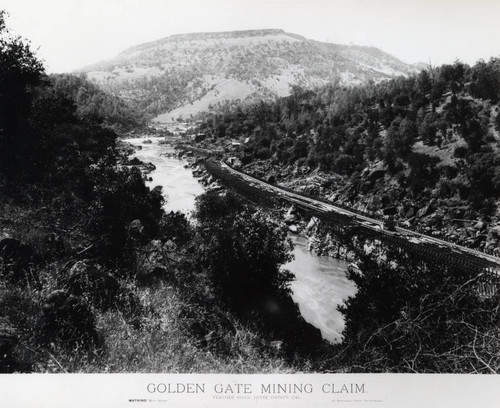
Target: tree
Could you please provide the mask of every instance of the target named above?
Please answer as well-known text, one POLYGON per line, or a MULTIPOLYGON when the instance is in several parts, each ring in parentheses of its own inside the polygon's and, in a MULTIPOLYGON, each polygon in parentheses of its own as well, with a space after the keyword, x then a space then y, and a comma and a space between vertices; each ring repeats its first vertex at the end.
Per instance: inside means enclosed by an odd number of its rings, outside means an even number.
POLYGON ((436 166, 439 161, 439 158, 420 153, 412 153, 409 157, 408 161, 410 169, 407 179, 408 186, 414 194, 419 194, 427 187, 433 187, 439 177, 439 173, 436 170, 436 166))
POLYGON ((417 78, 417 82, 418 88, 422 94, 426 95, 427 94, 431 91, 432 87, 432 80, 428 70, 422 70, 419 74, 417 78))
POLYGON ((198 198, 196 215, 200 225, 202 242, 197 251, 197 262, 208 275, 220 297, 234 310, 240 313, 250 310, 261 312, 264 305, 260 302, 267 297, 285 298, 289 293, 288 285, 292 278, 289 272, 283 271, 279 268, 290 260, 291 243, 287 238, 287 231, 261 212, 246 208, 234 194, 220 196, 215 193, 206 193, 198 198))
POLYGON ((36 136, 27 122, 33 100, 35 87, 41 84, 46 77, 42 63, 31 49, 29 42, 19 37, 12 36, 6 26, 5 22, 6 12, 0 10, 0 146, 0 169, 11 175, 18 169, 20 156, 35 154, 34 147, 36 136))
POLYGON ((391 171, 395 169, 395 165, 398 158, 407 160, 412 151, 412 147, 418 134, 417 126, 413 121, 406 118, 402 119, 398 117, 392 123, 388 130, 384 148, 384 160, 390 166, 391 171))
POLYGON ((425 115, 419 126, 418 133, 422 141, 426 145, 433 146, 436 142, 436 128, 435 123, 436 121, 435 114, 430 113, 430 114, 425 115))
POLYGON ((469 86, 472 95, 483 99, 490 99, 494 103, 498 102, 500 95, 500 59, 493 58, 487 63, 481 60, 471 69, 472 80, 469 86))

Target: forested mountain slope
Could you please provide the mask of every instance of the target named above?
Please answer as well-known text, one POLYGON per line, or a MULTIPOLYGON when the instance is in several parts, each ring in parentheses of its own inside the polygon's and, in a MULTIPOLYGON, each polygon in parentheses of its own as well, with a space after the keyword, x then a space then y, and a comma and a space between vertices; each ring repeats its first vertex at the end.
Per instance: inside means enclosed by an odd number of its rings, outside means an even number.
POLYGON ((87 79, 82 75, 60 74, 51 76, 51 80, 56 91, 66 95, 76 106, 76 113, 78 117, 85 118, 90 121, 103 123, 120 131, 124 131, 145 126, 149 119, 147 115, 132 108, 129 104, 119 97, 103 91, 87 79))
POLYGON ((274 174, 278 182, 290 182, 309 193, 317 194, 374 214, 393 214, 403 223, 454 241, 490 251, 498 247, 497 206, 500 196, 499 117, 500 81, 500 60, 494 59, 488 62, 479 62, 472 67, 459 63, 432 68, 410 77, 353 87, 331 84, 314 91, 296 87, 292 95, 272 102, 226 109, 224 113, 207 115, 200 129, 211 143, 237 139, 244 144, 233 153, 254 172, 261 175, 274 174), (486 221, 474 230, 474 222, 486 221), (487 223, 492 229, 485 230, 487 223))

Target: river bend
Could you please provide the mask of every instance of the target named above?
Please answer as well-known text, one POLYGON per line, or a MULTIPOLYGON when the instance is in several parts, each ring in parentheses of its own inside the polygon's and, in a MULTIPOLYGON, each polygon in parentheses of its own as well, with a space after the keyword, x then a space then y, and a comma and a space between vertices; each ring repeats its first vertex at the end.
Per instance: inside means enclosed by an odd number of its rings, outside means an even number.
MULTIPOLYGON (((308 252, 306 238, 294 235, 291 237, 294 244, 294 260, 283 266, 294 274, 296 279, 291 284, 293 300, 298 304, 301 314, 307 322, 320 329, 323 337, 333 343, 340 342, 344 325, 343 315, 337 310, 337 306, 350 296, 354 295, 356 291, 355 285, 345 277, 345 271, 348 263, 330 257, 313 255, 308 252)), ((184 167, 186 163, 174 156, 174 149, 166 144, 159 144, 160 138, 138 138, 125 140, 135 146, 141 146, 141 150, 136 151, 135 156, 142 161, 153 163, 157 168, 147 176, 152 178, 148 183, 151 188, 161 184, 166 201, 165 208, 168 211, 181 211, 189 215, 194 208, 196 196, 203 193, 204 189, 193 176, 190 169, 184 167), (143 143, 150 139, 153 143, 143 143)))

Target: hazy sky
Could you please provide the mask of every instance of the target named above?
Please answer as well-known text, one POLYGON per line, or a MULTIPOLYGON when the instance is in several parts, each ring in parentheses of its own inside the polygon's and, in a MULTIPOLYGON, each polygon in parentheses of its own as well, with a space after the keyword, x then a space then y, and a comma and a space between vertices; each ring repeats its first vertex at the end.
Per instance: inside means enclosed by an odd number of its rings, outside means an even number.
POLYGON ((313 39, 338 43, 376 46, 408 63, 421 62, 436 64, 450 63, 457 59, 472 64, 480 58, 487 60, 493 56, 500 56, 500 0, 1 0, 0 7, 10 13, 7 23, 13 32, 29 39, 34 47, 39 47, 38 55, 45 61, 49 72, 66 72, 114 56, 127 47, 180 33, 268 28, 279 28, 313 39))

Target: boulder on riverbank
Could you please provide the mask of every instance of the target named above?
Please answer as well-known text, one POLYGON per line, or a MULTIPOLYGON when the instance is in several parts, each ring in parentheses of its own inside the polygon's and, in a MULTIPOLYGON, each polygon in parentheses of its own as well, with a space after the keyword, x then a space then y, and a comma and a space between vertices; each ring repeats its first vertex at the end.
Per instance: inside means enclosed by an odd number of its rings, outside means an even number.
POLYGON ((125 161, 124 164, 126 165, 130 165, 139 166, 144 164, 141 160, 136 157, 132 157, 134 158, 125 161))
POLYGON ((291 206, 287 211, 287 212, 284 217, 284 219, 285 223, 290 224, 294 223, 297 219, 297 215, 296 208, 293 206, 291 206))
POLYGON ((352 262, 348 264, 347 270, 348 272, 354 274, 361 276, 363 276, 363 273, 357 263, 353 262, 352 262))

